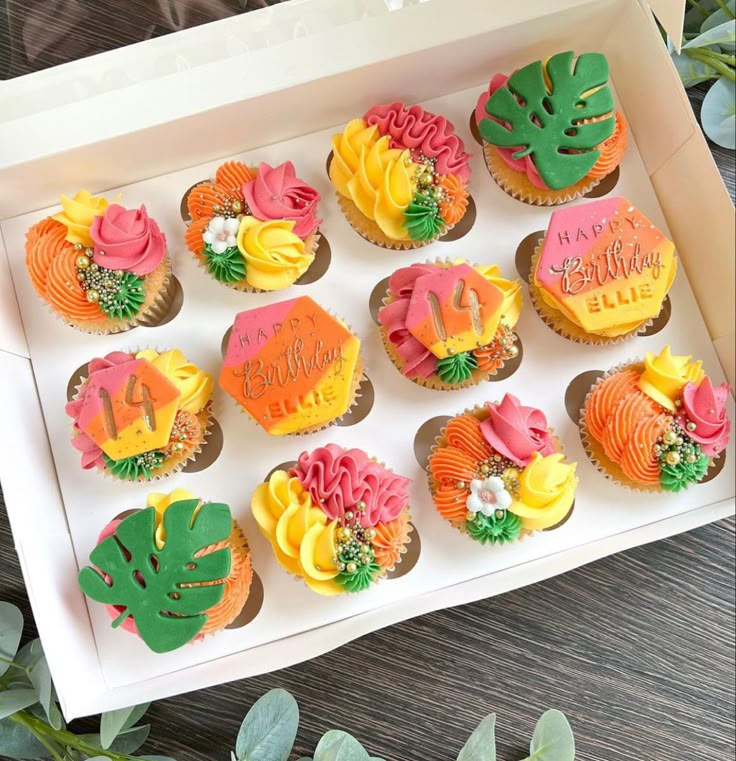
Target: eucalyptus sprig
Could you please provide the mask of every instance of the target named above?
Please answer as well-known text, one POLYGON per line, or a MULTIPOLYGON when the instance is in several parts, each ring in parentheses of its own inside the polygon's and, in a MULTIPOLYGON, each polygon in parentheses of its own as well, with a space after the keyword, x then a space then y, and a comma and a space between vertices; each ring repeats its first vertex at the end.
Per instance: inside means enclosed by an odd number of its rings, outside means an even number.
MULTIPOLYGON (((59 709, 47 662, 39 641, 35 639, 19 649, 24 618, 16 606, 0 602, 0 756, 11 759, 49 759, 56 761, 174 761, 170 756, 134 755, 147 739, 150 731, 150 725, 137 726, 150 704, 102 713, 99 734, 76 734, 67 728, 59 709)), ((295 699, 286 691, 278 689, 268 693, 255 703, 242 722, 230 761, 287 761, 291 758, 299 727, 299 710, 295 699)), ((529 755, 522 761, 575 761, 575 745, 572 731, 566 717, 558 711, 547 711, 538 721, 531 741, 529 755)), ((359 741, 346 732, 331 729, 321 738, 312 757, 303 757, 298 761, 385 761, 369 755, 359 741)), ((483 719, 458 756, 457 761, 496 761, 495 714, 483 719)))

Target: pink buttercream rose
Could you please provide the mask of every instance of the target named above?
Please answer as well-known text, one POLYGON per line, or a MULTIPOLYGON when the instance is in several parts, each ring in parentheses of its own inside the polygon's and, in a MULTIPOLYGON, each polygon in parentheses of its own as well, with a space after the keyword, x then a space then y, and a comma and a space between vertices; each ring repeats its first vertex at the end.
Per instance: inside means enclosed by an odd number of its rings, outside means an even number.
POLYGON ((416 264, 398 270, 390 277, 388 290, 395 299, 392 303, 381 308, 378 315, 379 322, 385 329, 388 340, 396 347, 396 352, 405 364, 401 372, 406 376, 428 378, 436 372, 437 359, 422 343, 411 334, 407 327, 407 315, 416 280, 423 275, 436 271, 439 267, 434 264, 416 264))
POLYGON ((72 445, 81 453, 81 465, 84 470, 95 468, 102 465, 104 461, 103 451, 92 438, 82 431, 75 424, 74 428, 75 434, 71 441, 72 445))
POLYGON ((698 386, 690 381, 683 390, 682 397, 684 416, 679 419, 680 424, 690 438, 701 446, 705 455, 714 456, 723 450, 729 441, 731 423, 727 416, 726 405, 729 389, 728 384, 724 383, 714 388, 710 379, 707 375, 698 386), (695 426, 693 430, 688 429, 688 423, 695 426))
POLYGON ((243 185, 243 193, 252 215, 262 221, 279 220, 287 220, 295 222, 293 233, 304 239, 317 230, 322 220, 317 217, 320 195, 316 189, 297 178, 293 163, 288 161, 274 168, 266 163, 261 163, 257 177, 253 180, 243 185))
POLYGON ((481 423, 481 433, 494 450, 522 468, 530 463, 535 452, 539 452, 543 456, 547 456, 557 451, 549 431, 545 415, 537 408, 522 406, 517 398, 510 394, 506 394, 500 404, 488 403, 489 417, 481 423))
POLYGON ((320 506, 330 519, 343 519, 347 511, 358 513, 358 503, 365 503, 359 518, 362 526, 369 527, 396 519, 407 506, 409 501, 408 488, 411 482, 408 478, 395 474, 370 458, 362 450, 354 449, 347 450, 335 444, 330 444, 300 456, 296 467, 291 470, 290 475, 296 477, 308 492, 313 501, 320 506))
MULTIPOLYGON (((503 161, 512 169, 521 173, 525 173, 530 181, 534 186, 545 190, 549 189, 539 174, 531 156, 526 156, 520 159, 516 159, 512 156, 516 151, 521 150, 521 146, 516 148, 496 148, 503 161)), ((505 123, 486 113, 486 106, 492 95, 501 88, 507 86, 509 78, 503 74, 495 74, 490 81, 488 90, 481 93, 476 106, 475 115, 476 122, 479 126, 483 119, 492 119, 500 123, 505 123)))
POLYGON ((374 107, 364 114, 364 121, 370 126, 377 125, 381 134, 390 136, 392 148, 410 149, 415 156, 421 153, 426 157, 436 159, 436 169, 439 174, 446 175, 455 174, 465 186, 469 182, 471 171, 468 161, 470 157, 467 153, 463 142, 454 130, 454 126, 444 117, 427 112, 419 105, 406 106, 401 101, 374 107))
POLYGON ((109 205, 103 215, 95 217, 90 228, 90 235, 94 243, 94 262, 100 266, 109 269, 130 272, 138 276, 145 276, 157 268, 164 258, 166 251, 166 239, 155 221, 148 215, 145 206, 128 210, 118 204, 109 205))

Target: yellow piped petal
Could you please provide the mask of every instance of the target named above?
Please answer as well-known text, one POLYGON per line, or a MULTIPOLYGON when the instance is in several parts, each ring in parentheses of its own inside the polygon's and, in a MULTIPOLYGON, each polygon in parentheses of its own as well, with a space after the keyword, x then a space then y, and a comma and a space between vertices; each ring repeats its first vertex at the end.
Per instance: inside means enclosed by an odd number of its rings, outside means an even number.
POLYGON ((63 211, 53 215, 53 218, 66 226, 67 230, 66 240, 72 243, 80 243, 85 246, 90 247, 94 246, 94 242, 90 236, 90 228, 95 217, 103 214, 109 203, 107 199, 101 196, 95 197, 89 191, 81 189, 71 198, 65 195, 60 196, 63 211))
MULTIPOLYGON (((177 488, 169 493, 149 493, 146 504, 148 508, 153 507, 156 511, 156 515, 155 526, 156 524, 155 539, 158 549, 162 549, 165 543, 166 536, 163 524, 163 516, 170 505, 180 501, 195 499, 193 494, 185 489, 177 488)), ((193 515, 195 518, 199 510, 198 506, 193 515)))
POLYGON ((179 409, 196 414, 204 409, 211 398, 214 385, 213 377, 208 373, 189 361, 180 349, 172 349, 160 354, 148 348, 137 353, 136 358, 147 360, 173 383, 181 393, 179 401, 179 409))
POLYGON ((332 139, 333 157, 330 167, 330 177, 338 193, 347 197, 351 197, 348 188, 348 182, 357 172, 362 151, 370 149, 380 136, 376 125, 368 126, 361 118, 350 121, 342 134, 335 135, 332 139))
POLYGON ((509 280, 501 276, 500 268, 496 265, 489 266, 478 266, 474 268, 486 279, 502 291, 504 298, 501 309, 502 317, 503 322, 512 328, 517 324, 520 316, 523 303, 522 288, 520 280, 509 280))
POLYGON ((645 358, 645 369, 639 380, 639 386, 642 391, 672 413, 676 410, 675 400, 681 394, 684 387, 688 382, 700 383, 704 376, 701 361, 690 362, 692 356, 673 356, 669 344, 657 355, 647 352, 645 358))
POLYGON ((328 581, 335 578, 339 572, 333 561, 337 554, 335 539, 337 520, 325 525, 317 524, 311 526, 304 536, 300 548, 300 561, 306 575, 311 579, 318 581, 328 581))

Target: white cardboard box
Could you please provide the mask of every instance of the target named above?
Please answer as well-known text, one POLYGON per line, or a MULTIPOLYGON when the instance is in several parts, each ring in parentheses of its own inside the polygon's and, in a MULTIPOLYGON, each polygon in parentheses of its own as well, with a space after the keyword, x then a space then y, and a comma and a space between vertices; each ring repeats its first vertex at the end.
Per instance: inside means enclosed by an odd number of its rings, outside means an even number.
MULTIPOLYGON (((501 10, 484 0, 432 0, 390 13, 382 0, 296 0, 290 3, 109 53, 6 83, 0 91, 0 113, 10 115, 0 127, 0 292, 0 390, 11 435, 0 440, 0 476, 28 591, 66 717, 71 718, 273 670, 320 654, 365 633, 424 612, 496 594, 549 577, 608 554, 698 526, 734 512, 734 482, 730 465, 716 480, 684 496, 647 500, 616 490, 587 464, 562 402, 566 381, 585 368, 605 368, 667 342, 705 359, 708 372, 734 380, 734 211, 647 8, 635 0, 534 0, 501 10), (141 345, 178 345, 217 373, 217 339, 237 310, 287 296, 248 297, 208 283, 181 245, 183 228, 177 216, 180 193, 230 155, 269 160, 292 158, 305 178, 318 184, 325 200, 325 232, 333 247, 333 263, 326 277, 306 291, 345 316, 365 341, 369 375, 379 393, 377 407, 363 424, 302 440, 267 441, 221 397, 217 402, 227 447, 211 471, 169 482, 207 492, 217 476, 252 541, 256 571, 263 577, 271 605, 253 625, 159 660, 142 651, 135 639, 107 631, 98 605, 87 606, 74 581, 96 531, 121 508, 139 504, 146 488, 108 482, 77 470, 59 409, 70 372, 95 353, 141 345), (323 171, 331 133, 372 104, 397 99, 429 104, 452 119, 472 150, 467 124, 476 96, 492 74, 565 49, 603 51, 609 57, 614 87, 634 136, 618 188, 673 235, 683 266, 673 293, 673 318, 661 334, 612 349, 582 348, 551 336, 528 303, 520 330, 527 351, 521 370, 510 381, 452 395, 428 393, 401 379, 383 355, 367 310, 368 290, 400 264, 429 257, 462 255, 499 264, 511 275, 515 241, 545 225, 549 212, 515 203, 492 184, 476 148, 471 185, 480 219, 466 238, 395 258, 360 240, 340 217, 323 171), (416 479, 413 504, 423 548, 418 567, 402 579, 384 583, 368 594, 323 605, 278 570, 245 507, 248 494, 271 466, 329 440, 360 445, 416 479), (449 414, 510 390, 543 407, 582 469, 576 517, 567 527, 510 551, 485 555, 437 519, 410 449, 417 422, 437 414, 449 414), (100 339, 71 333, 38 306, 23 272, 22 233, 59 195, 82 185, 99 192, 122 188, 127 200, 146 203, 167 232, 185 292, 185 310, 168 326, 100 339), (228 463, 252 440, 262 449, 242 488, 226 479, 228 463), (392 445, 380 440, 383 420, 407 408, 407 437, 392 445), (343 297, 334 292, 335 277, 355 271, 360 287, 343 297), (469 555, 461 577, 442 565, 452 551, 469 555), (279 600, 304 613, 299 626, 279 619, 279 600), (188 330, 195 320, 207 325, 199 337, 188 330), (541 369, 555 379, 542 388, 541 369)), ((651 2, 671 24, 681 23, 682 10, 676 1, 651 2)))

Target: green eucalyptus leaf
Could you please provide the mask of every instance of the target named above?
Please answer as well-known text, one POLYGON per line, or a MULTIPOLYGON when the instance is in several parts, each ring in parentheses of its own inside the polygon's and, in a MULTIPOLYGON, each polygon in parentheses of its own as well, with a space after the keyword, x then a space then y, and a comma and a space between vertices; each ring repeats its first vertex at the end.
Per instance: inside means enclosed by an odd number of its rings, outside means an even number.
POLYGON ((563 713, 557 710, 549 710, 542 715, 537 723, 530 746, 530 754, 529 761, 575 761, 575 744, 573 732, 567 719, 563 713))
POLYGON ((93 757, 88 759, 87 761, 109 761, 109 757, 105 756, 98 756, 100 755, 93 757))
POLYGON ((698 0, 698 4, 706 13, 705 17, 699 8, 691 7, 688 3, 688 9, 685 15, 685 20, 684 29, 685 33, 695 33, 699 32, 704 22, 705 18, 709 17, 718 7, 716 0, 698 0))
POLYGON ((703 22, 700 28, 700 32, 703 33, 726 22, 731 21, 733 22, 734 16, 736 16, 736 0, 729 0, 726 4, 727 11, 720 7, 714 10, 703 22))
MULTIPOLYGON (((9 718, 0 720, 0 756, 15 759, 31 760, 47 758, 49 754, 47 749, 40 743, 29 729, 9 718)), ((54 745, 55 751, 58 746, 54 745)))
POLYGON ((107 712, 102 714, 100 724, 100 741, 102 749, 109 749, 117 736, 123 731, 133 727, 138 720, 145 712, 150 704, 146 703, 141 706, 132 706, 107 712))
POLYGON ((296 761, 313 761, 313 759, 309 757, 301 757, 301 758, 296 761))
POLYGON ((24 621, 20 609, 10 603, 0 602, 0 659, 0 677, 9 669, 9 664, 3 661, 13 661, 18 649, 22 633, 24 621))
POLYGON ((299 709, 295 700, 286 690, 278 689, 269 692, 256 702, 246 716, 241 726, 236 743, 236 754, 238 761, 287 761, 293 748, 299 724, 299 709))
POLYGON ((314 755, 314 761, 370 761, 370 757, 361 744, 352 736, 344 732, 337 730, 332 730, 323 736, 318 745, 314 755))
POLYGON ((168 756, 152 755, 148 755, 139 757, 143 761, 174 761, 176 760, 168 756))
POLYGON ((30 670, 29 675, 32 683, 37 695, 39 703, 43 709, 49 724, 55 729, 60 730, 63 722, 61 714, 56 702, 56 695, 53 686, 51 676, 46 658, 42 655, 30 670))
POLYGON ((496 718, 495 714, 491 714, 483 719, 477 728, 473 733, 460 753, 458 757, 457 761, 496 761, 496 749, 495 726, 496 718))
POLYGON ((43 650, 39 639, 34 639, 23 646, 18 652, 14 660, 15 664, 26 669, 32 669, 43 656, 43 650))
POLYGON ((37 695, 35 690, 31 689, 17 689, 13 690, 0 692, 0 720, 27 708, 37 702, 37 695))
POLYGON ((702 104, 701 117, 703 129, 711 140, 721 146, 731 149, 736 148, 736 83, 725 78, 721 77, 706 94, 702 104))
POLYGON ((709 65, 691 58, 687 53, 679 53, 671 52, 671 58, 685 87, 688 88, 703 82, 708 81, 718 76, 718 72, 709 65))
MULTIPOLYGON (((117 753, 124 754, 131 754, 138 750, 146 741, 150 733, 150 725, 144 725, 140 727, 136 727, 120 732, 107 750, 117 753)), ((101 739, 100 735, 95 733, 82 735, 82 739, 90 745, 101 746, 101 739)))
POLYGON ((683 45, 683 49, 706 47, 712 45, 732 45, 736 39, 736 26, 733 21, 728 21, 712 27, 683 45))

